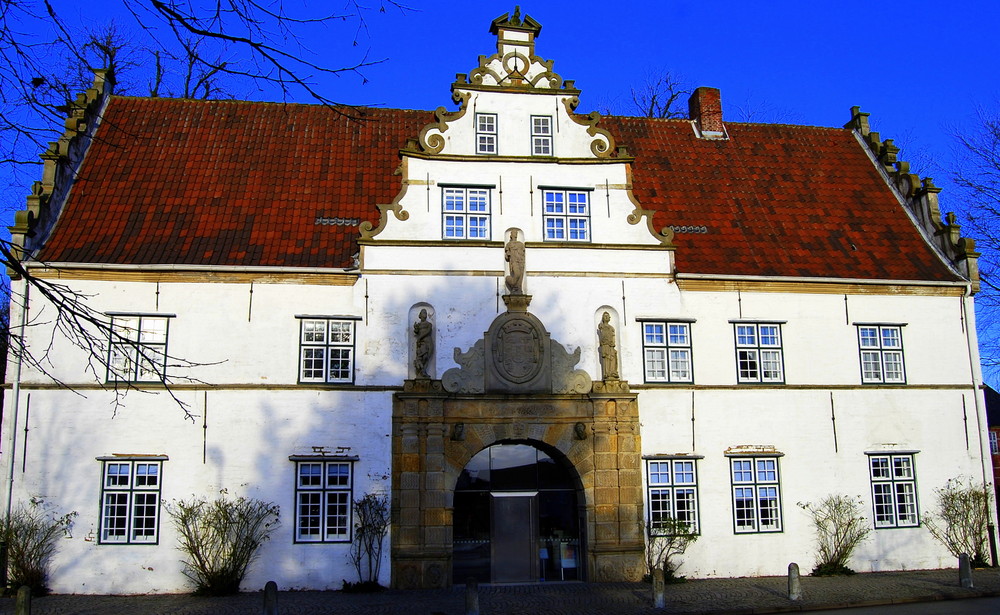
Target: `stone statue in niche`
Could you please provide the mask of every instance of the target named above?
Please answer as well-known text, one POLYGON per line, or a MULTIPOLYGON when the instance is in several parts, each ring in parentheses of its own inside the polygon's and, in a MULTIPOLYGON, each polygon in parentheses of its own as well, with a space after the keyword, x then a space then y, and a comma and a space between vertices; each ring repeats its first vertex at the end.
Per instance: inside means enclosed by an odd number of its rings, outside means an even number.
POLYGON ((507 243, 504 250, 505 260, 508 263, 509 273, 505 278, 505 284, 509 294, 519 295, 523 294, 523 285, 525 269, 525 246, 523 242, 518 239, 518 232, 516 229, 511 231, 510 238, 507 243))
POLYGON ((598 326, 599 350, 599 355, 602 372, 602 376, 604 380, 619 380, 618 359, 616 347, 616 333, 614 328, 610 323, 610 313, 605 310, 601 322, 598 326))
POLYGON ((417 378, 431 378, 427 372, 427 368, 434 349, 433 330, 433 325, 427 319, 427 309, 421 309, 419 313, 419 320, 413 325, 415 354, 414 355, 414 366, 417 378))

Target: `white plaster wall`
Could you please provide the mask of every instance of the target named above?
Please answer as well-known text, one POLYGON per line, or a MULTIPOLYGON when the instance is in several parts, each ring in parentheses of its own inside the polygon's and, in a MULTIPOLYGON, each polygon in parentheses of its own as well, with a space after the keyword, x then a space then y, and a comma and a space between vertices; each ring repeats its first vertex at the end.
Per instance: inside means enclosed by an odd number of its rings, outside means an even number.
MULTIPOLYGON (((253 565, 242 587, 253 591, 273 579, 281 588, 339 589, 342 579, 356 579, 346 544, 293 544, 295 465, 289 455, 311 455, 315 445, 360 457, 354 465, 354 496, 390 491, 391 393, 343 391, 246 391, 178 392, 199 416, 194 422, 185 420, 180 409, 167 396, 130 393, 123 407, 112 417, 110 394, 88 392, 87 399, 68 391, 33 392, 28 412, 22 398, 21 423, 28 420, 27 452, 21 431, 15 455, 15 502, 38 496, 60 512, 77 511, 71 538, 61 539, 52 565, 51 586, 57 593, 133 593, 189 591, 192 587, 182 574, 176 532, 166 515, 161 517, 158 545, 98 545, 101 463, 95 458, 117 454, 156 454, 170 457, 162 465, 162 497, 165 502, 197 496, 212 498, 223 490, 233 497, 243 495, 277 503, 281 509, 281 525, 262 548, 260 560, 253 565)), ((388 583, 388 563, 384 564, 382 583, 388 583)), ((385 542, 387 563, 389 538, 385 542)))

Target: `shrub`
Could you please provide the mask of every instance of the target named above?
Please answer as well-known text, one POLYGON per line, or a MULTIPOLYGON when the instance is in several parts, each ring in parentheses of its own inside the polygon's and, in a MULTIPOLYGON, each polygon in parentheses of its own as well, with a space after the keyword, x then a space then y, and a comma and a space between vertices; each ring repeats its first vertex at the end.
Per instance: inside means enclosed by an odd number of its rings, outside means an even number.
POLYGON ((382 587, 378 584, 384 546, 384 539, 390 523, 388 495, 370 493, 353 502, 355 517, 354 535, 351 547, 350 558, 358 574, 358 583, 352 584, 344 581, 344 590, 357 592, 364 591, 376 591, 382 587))
POLYGON ((647 577, 652 578, 653 569, 663 568, 665 583, 679 583, 685 581, 684 577, 675 574, 681 564, 674 558, 683 554, 690 545, 697 540, 698 536, 693 530, 692 525, 669 516, 665 516, 644 529, 646 537, 645 560, 647 571, 647 577))
POLYGON ((979 483, 959 477, 948 481, 944 487, 935 490, 937 506, 937 513, 925 516, 925 524, 931 534, 945 546, 953 556, 958 557, 963 553, 970 555, 972 565, 978 567, 990 566, 987 559, 989 554, 988 541, 988 526, 992 519, 991 508, 993 497, 992 485, 985 483, 979 483))
POLYGON ((855 573, 847 565, 854 551, 869 535, 872 531, 868 520, 863 513, 864 508, 860 498, 839 494, 825 497, 818 504, 808 503, 799 503, 800 507, 810 514, 817 535, 818 563, 812 572, 812 576, 847 575, 855 573))
POLYGON ((237 593, 248 568, 257 557, 259 548, 279 524, 279 505, 245 497, 229 498, 224 495, 211 501, 196 499, 175 502, 165 507, 180 535, 179 549, 186 555, 184 574, 196 584, 195 593, 207 595, 225 595, 237 593))
POLYGON ((40 596, 48 593, 48 568, 51 558, 57 550, 57 540, 68 533, 71 528, 76 512, 60 515, 44 510, 42 500, 33 498, 28 505, 19 504, 0 527, 0 536, 7 546, 8 587, 14 591, 23 586, 30 587, 33 595, 40 596))

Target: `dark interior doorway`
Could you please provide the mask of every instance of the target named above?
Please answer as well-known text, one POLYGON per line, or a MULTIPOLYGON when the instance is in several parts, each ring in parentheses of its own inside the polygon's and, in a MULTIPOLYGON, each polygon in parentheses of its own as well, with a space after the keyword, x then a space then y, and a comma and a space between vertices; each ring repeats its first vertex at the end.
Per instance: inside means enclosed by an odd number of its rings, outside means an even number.
POLYGON ((502 442, 482 450, 470 460, 458 479, 454 500, 453 580, 463 584, 470 576, 481 582, 508 583, 577 580, 582 578, 581 528, 577 486, 571 469, 534 445, 522 442, 502 442))

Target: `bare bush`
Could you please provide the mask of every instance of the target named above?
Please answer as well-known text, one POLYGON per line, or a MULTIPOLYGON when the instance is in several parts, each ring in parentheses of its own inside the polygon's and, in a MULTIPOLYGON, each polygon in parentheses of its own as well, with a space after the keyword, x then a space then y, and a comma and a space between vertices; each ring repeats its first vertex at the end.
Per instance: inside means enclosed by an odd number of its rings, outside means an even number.
POLYGON ((354 502, 355 523, 353 540, 351 545, 350 558, 357 572, 359 588, 373 588, 377 586, 381 567, 384 544, 390 521, 388 495, 369 493, 354 502))
POLYGON ((855 573, 847 565, 856 548, 869 536, 872 530, 869 521, 863 513, 864 507, 860 498, 841 494, 828 495, 817 503, 799 503, 800 507, 810 514, 816 534, 818 554, 818 562, 812 573, 815 576, 855 573))
POLYGON ((992 520, 993 486, 987 483, 979 483, 959 477, 948 481, 944 487, 935 490, 937 507, 937 513, 925 515, 925 524, 931 534, 947 548, 951 554, 957 558, 963 553, 968 554, 972 560, 972 564, 979 567, 988 566, 988 526, 992 520))
POLYGON ((224 595, 237 593, 250 565, 257 557, 259 548, 279 524, 279 505, 247 497, 228 498, 224 494, 214 500, 196 499, 175 502, 165 507, 180 535, 179 549, 186 555, 184 574, 196 584, 195 594, 224 595))
POLYGON ((75 511, 61 515, 46 510, 41 500, 33 498, 28 504, 19 504, 0 526, 0 536, 7 546, 8 586, 14 590, 23 586, 30 587, 33 595, 46 595, 49 591, 48 585, 49 565, 50 561, 57 549, 57 540, 68 533, 77 514, 75 511))
POLYGON ((669 516, 665 516, 652 522, 643 531, 646 537, 645 560, 647 571, 647 575, 651 577, 654 570, 658 568, 663 568, 665 580, 679 580, 683 578, 675 574, 681 564, 675 558, 685 553, 688 547, 697 540, 698 535, 692 525, 669 516))

